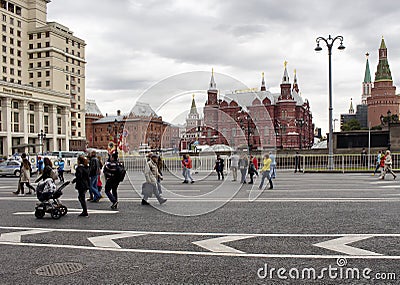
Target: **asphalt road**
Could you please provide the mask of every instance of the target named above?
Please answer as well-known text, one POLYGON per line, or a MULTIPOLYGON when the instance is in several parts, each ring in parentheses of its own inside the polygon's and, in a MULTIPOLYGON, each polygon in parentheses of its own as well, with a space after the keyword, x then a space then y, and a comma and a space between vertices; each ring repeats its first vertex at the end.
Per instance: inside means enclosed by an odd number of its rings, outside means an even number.
POLYGON ((16 189, 17 178, 0 178, 0 284, 260 284, 400 284, 400 228, 398 220, 400 201, 400 183, 389 176, 383 182, 368 174, 297 174, 286 172, 279 173, 272 190, 259 191, 257 185, 241 185, 228 177, 225 182, 218 181, 215 175, 197 174, 195 184, 182 184, 179 178, 168 174, 163 182, 163 192, 168 201, 160 207, 154 198, 150 199, 151 206, 141 206, 139 191, 143 179, 141 173, 132 173, 119 187, 119 208, 117 212, 110 209, 111 204, 106 197, 99 203, 89 203, 89 218, 77 218, 80 211, 73 185, 65 189, 62 201, 69 209, 69 213, 58 220, 53 220, 48 213, 43 219, 36 219, 33 214, 36 198, 31 196, 17 197, 10 192, 16 189))

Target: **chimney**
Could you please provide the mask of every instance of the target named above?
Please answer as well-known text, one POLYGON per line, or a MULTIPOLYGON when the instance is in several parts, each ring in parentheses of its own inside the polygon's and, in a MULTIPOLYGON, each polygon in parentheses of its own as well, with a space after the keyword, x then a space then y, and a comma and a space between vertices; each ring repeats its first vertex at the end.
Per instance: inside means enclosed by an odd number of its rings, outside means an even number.
POLYGON ((121 111, 119 110, 117 110, 117 116, 121 116, 121 111))

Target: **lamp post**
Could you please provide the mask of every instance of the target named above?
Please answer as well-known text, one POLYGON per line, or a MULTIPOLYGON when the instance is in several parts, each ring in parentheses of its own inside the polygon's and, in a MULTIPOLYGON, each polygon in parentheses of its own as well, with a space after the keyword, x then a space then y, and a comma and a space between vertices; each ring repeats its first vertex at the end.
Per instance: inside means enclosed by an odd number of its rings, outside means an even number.
POLYGON ((250 155, 252 144, 250 142, 250 136, 252 132, 251 125, 251 117, 247 115, 246 115, 240 119, 240 125, 242 130, 245 130, 244 122, 247 122, 247 142, 248 154, 250 155))
POLYGON ((43 154, 43 143, 45 139, 46 141, 46 133, 43 132, 43 130, 41 130, 40 133, 37 134, 39 140, 40 148, 40 153, 43 154))
POLYGON ((397 114, 393 115, 392 114, 390 110, 387 111, 387 116, 385 116, 381 115, 380 118, 381 124, 384 125, 387 123, 388 127, 389 136, 388 137, 388 148, 386 149, 390 150, 391 146, 390 133, 390 127, 392 123, 397 123, 399 118, 397 114))
POLYGON ((316 41, 317 45, 315 49, 318 52, 322 50, 323 49, 319 46, 321 41, 325 42, 326 45, 328 49, 329 67, 329 142, 328 146, 329 150, 328 167, 328 169, 333 169, 333 133, 332 122, 333 118, 332 95, 332 75, 331 64, 332 48, 335 41, 338 40, 340 41, 340 44, 338 48, 339 50, 343 50, 346 48, 343 44, 343 37, 341 36, 337 36, 333 39, 330 34, 327 39, 322 37, 317 37, 316 41))
POLYGON ((113 124, 110 123, 107 128, 108 134, 109 132, 110 138, 111 136, 113 137, 113 141, 115 145, 116 149, 118 146, 119 135, 122 134, 124 127, 124 123, 122 122, 121 121, 118 125, 118 121, 119 120, 115 119, 113 124))
POLYGON ((276 142, 277 140, 278 135, 280 135, 280 149, 284 148, 283 147, 282 140, 282 131, 283 127, 278 120, 275 120, 274 128, 275 130, 276 138, 276 142))
POLYGON ((302 149, 302 131, 304 124, 305 123, 303 119, 302 118, 300 119, 296 119, 296 124, 300 127, 299 140, 300 141, 299 148, 302 149))

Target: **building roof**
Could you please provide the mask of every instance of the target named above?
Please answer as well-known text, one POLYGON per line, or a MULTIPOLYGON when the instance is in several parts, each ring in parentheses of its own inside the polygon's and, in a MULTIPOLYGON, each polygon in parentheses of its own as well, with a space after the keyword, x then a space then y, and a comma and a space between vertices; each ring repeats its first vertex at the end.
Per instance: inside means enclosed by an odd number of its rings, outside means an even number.
POLYGON ((102 115, 102 113, 96 103, 95 100, 89 99, 87 99, 86 102, 86 108, 85 113, 87 114, 98 115, 102 115))
POLYGON ((386 49, 386 46, 383 35, 382 37, 381 43, 380 48, 381 49, 386 49))
POLYGON ((352 97, 351 99, 349 111, 349 114, 354 114, 354 110, 352 101, 352 97))
POLYGON ((118 122, 124 121, 124 116, 107 116, 102 118, 98 120, 97 119, 94 123, 93 121, 93 124, 110 123, 117 121, 118 122))
POLYGON ((290 82, 287 70, 287 61, 285 61, 284 64, 284 74, 282 80, 282 84, 290 84, 290 82))
POLYGON ((191 114, 198 115, 198 113, 195 100, 195 96, 193 93, 191 106, 190 113, 191 114))
POLYGON ((390 69, 387 57, 387 49, 383 37, 382 39, 380 49, 380 50, 384 50, 384 52, 379 52, 379 61, 375 75, 375 82, 382 81, 392 81, 392 78, 390 69))
MULTIPOLYGON (((226 93, 222 99, 228 102, 229 103, 233 100, 237 102, 240 106, 245 107, 252 106, 252 102, 257 98, 262 102, 265 98, 268 98, 271 103, 271 105, 275 105, 278 101, 278 99, 280 95, 280 93, 271 93, 271 92, 267 90, 268 91, 258 91, 250 92, 252 91, 244 92, 236 92, 226 93)), ((305 103, 304 102, 303 98, 294 90, 292 92, 292 96, 296 102, 296 106, 301 106, 305 103)))
POLYGON ((130 112, 132 114, 143 117, 158 117, 158 116, 148 103, 140 102, 136 102, 135 106, 134 106, 130 112))
POLYGON ((210 82, 209 86, 209 90, 217 90, 216 87, 216 83, 214 77, 214 69, 212 69, 212 73, 210 82))
POLYGON ((367 52, 366 57, 367 57, 366 62, 366 67, 365 72, 364 83, 371 83, 371 77, 369 63, 369 58, 368 60, 369 55, 367 52))

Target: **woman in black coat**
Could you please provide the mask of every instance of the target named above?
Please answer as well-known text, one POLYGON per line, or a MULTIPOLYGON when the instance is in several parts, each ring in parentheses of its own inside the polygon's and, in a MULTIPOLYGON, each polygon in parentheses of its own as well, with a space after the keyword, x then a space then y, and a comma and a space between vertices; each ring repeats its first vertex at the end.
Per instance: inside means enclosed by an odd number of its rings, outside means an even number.
POLYGON ((78 199, 80 203, 83 210, 81 214, 78 216, 82 217, 86 217, 88 216, 87 207, 86 203, 85 196, 90 184, 89 171, 88 163, 86 158, 82 156, 78 156, 78 165, 76 169, 74 181, 73 179, 72 183, 76 183, 75 188, 78 192, 78 199))
POLYGON ((53 166, 51 160, 47 157, 45 157, 43 161, 44 163, 44 168, 41 176, 38 177, 35 181, 35 182, 39 182, 41 180, 45 181, 48 178, 53 178, 52 171, 53 173, 53 166))

